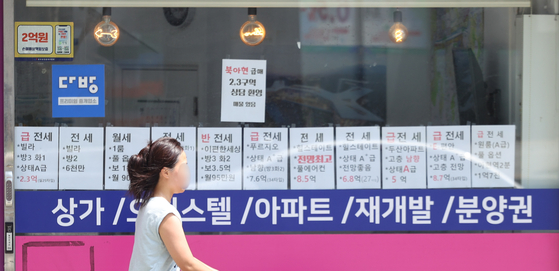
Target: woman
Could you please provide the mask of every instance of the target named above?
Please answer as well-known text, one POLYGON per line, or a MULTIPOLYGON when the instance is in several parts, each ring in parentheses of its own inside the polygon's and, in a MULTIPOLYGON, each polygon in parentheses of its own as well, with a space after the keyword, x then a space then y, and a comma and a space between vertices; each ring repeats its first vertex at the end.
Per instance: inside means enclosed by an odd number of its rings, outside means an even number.
POLYGON ((129 267, 129 271, 152 270, 156 271, 179 270, 215 270, 194 257, 185 238, 180 215, 177 210, 171 203, 173 194, 184 192, 189 183, 190 177, 186 155, 178 141, 172 138, 164 137, 153 142, 144 148, 136 155, 132 155, 128 163, 128 171, 130 179, 129 193, 133 196, 140 207, 135 226, 135 235, 133 251, 129 267))

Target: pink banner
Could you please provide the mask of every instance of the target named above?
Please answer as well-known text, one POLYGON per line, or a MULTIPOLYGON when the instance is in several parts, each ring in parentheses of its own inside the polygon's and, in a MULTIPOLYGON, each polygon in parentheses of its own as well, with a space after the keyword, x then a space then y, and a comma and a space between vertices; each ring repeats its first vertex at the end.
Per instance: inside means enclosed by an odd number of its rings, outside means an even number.
MULTIPOLYGON (((211 266, 221 270, 265 270, 269 271, 284 270, 474 270, 559 270, 559 233, 529 234, 363 234, 239 235, 204 235, 186 236, 195 256, 211 266)), ((133 236, 16 236, 16 270, 127 270, 134 240, 133 236)))

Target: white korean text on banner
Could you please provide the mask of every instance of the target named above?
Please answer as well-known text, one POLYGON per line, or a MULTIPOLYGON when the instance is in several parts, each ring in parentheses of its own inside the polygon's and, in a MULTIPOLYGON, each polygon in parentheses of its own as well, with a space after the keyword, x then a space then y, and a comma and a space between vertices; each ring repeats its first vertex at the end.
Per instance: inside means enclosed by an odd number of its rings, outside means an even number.
POLYGON ((237 190, 242 189, 242 128, 199 128, 198 131, 198 189, 201 190, 237 190))
POLYGON ((382 127, 382 170, 383 188, 392 189, 411 189, 426 188, 426 150, 425 127, 382 127))
POLYGON ((170 137, 175 139, 179 141, 185 152, 187 159, 187 163, 191 174, 189 186, 187 188, 188 190, 192 190, 196 189, 196 171, 197 167, 196 150, 196 127, 151 127, 151 137, 154 142, 157 138, 166 137, 170 137))
POLYGON ((243 158, 244 162, 243 168, 244 178, 243 189, 287 189, 288 179, 288 170, 287 166, 288 156, 288 139, 287 128, 244 128, 243 158))
MULTIPOLYGON (((184 228, 191 232, 264 232, 385 231, 438 231, 509 230, 559 230, 559 189, 430 189, 386 190, 354 189, 350 190, 215 190, 209 191, 199 190, 176 194, 171 201, 179 212, 184 228)), ((138 212, 134 205, 134 200, 123 191, 16 191, 15 197, 16 219, 15 224, 17 233, 92 232, 120 233, 133 231, 138 212)))
POLYGON ((290 179, 291 189, 335 189, 334 174, 334 144, 333 127, 327 127, 325 128, 289 128, 290 142, 290 179))
POLYGON ((99 190, 103 190, 103 155, 104 127, 60 127, 59 162, 59 189, 72 189, 99 190))
POLYGON ((427 139, 428 145, 427 156, 427 168, 428 188, 467 188, 471 187, 471 171, 470 152, 471 148, 470 133, 470 126, 427 126, 427 139))
POLYGON ((380 136, 380 127, 375 126, 373 127, 336 127, 336 177, 337 189, 354 189, 381 188, 381 175, 380 136))
POLYGON ((150 127, 106 127, 105 134, 105 189, 128 190, 130 182, 127 167, 129 158, 134 154, 138 154, 140 150, 147 146, 150 140, 150 127))

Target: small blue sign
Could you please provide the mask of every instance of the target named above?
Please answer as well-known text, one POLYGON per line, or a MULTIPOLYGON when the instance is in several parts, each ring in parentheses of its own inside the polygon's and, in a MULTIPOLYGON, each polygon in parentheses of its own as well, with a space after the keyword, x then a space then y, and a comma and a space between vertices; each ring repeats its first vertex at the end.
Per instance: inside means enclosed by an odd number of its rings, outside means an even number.
POLYGON ((52 118, 73 117, 105 117, 105 76, 104 65, 52 65, 52 118))

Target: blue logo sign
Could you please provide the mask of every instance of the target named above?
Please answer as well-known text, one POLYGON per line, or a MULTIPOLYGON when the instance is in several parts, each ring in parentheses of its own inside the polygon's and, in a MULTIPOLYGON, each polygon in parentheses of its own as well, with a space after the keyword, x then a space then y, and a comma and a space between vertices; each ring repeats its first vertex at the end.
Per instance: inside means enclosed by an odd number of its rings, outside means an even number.
POLYGON ((52 65, 52 118, 73 117, 105 117, 105 78, 104 65, 52 65))

